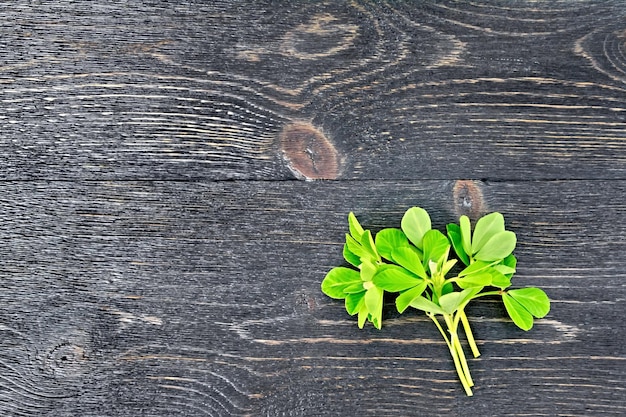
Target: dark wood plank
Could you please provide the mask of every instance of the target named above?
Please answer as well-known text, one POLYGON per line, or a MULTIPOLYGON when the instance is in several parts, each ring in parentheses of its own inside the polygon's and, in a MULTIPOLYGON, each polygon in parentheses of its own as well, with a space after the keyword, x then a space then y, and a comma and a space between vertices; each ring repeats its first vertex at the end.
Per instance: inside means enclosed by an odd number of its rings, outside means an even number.
POLYGON ((622 340, 625 287, 623 279, 625 222, 624 181, 565 181, 497 183, 439 181, 229 182, 28 182, 0 183, 0 230, 3 288, 0 294, 0 368, 0 408, 4 415, 102 416, 221 415, 508 415, 623 415, 626 387, 626 354, 622 340), (348 211, 353 210, 372 230, 397 225, 406 207, 419 204, 430 211, 438 228, 463 212, 501 210, 519 237, 517 286, 539 285, 554 299, 551 314, 525 334, 504 318, 502 306, 493 301, 477 302, 469 312, 484 356, 471 362, 477 385, 474 398, 465 398, 437 330, 417 313, 398 317, 391 304, 385 308, 385 328, 359 330, 340 303, 325 297, 318 288, 327 269, 342 263, 341 247, 348 211))
POLYGON ((573 4, 524 2, 362 2, 194 2, 178 5, 160 1, 122 6, 89 2, 48 2, 38 5, 20 0, 0 8, 0 120, 3 179, 286 179, 291 178, 398 179, 549 179, 624 178, 625 100, 626 63, 622 46, 626 9, 620 1, 592 1, 573 4))
POLYGON ((0 6, 0 251, 3 288, 0 294, 0 414, 10 416, 152 416, 541 415, 588 416, 625 414, 624 284, 626 91, 625 8, 621 1, 550 2, 274 2, 132 2, 123 6, 105 2, 16 1, 0 6), (440 227, 464 213, 474 217, 489 210, 503 211, 519 238, 517 286, 541 285, 553 299, 553 311, 528 334, 515 329, 494 299, 477 302, 469 312, 484 356, 470 361, 477 384, 474 398, 465 398, 438 332, 417 313, 401 317, 387 304, 384 330, 359 330, 340 304, 323 296, 318 286, 327 270, 342 262, 340 250, 348 211, 355 211, 365 225, 374 229, 397 225, 405 208, 424 205, 440 227), (282 181, 328 179, 337 181, 282 181))

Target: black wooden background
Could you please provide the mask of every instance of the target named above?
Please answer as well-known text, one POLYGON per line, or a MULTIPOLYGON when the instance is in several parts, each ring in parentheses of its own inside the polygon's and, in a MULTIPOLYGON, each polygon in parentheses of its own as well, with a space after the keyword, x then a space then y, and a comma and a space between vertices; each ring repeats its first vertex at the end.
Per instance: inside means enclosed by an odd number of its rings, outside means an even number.
POLYGON ((625 281, 626 99, 626 4, 622 1, 365 2, 235 1, 18 1, 0 2, 0 414, 4 416, 579 416, 626 415, 625 281), (516 286, 536 285, 545 289, 553 300, 551 313, 527 333, 515 328, 496 299, 477 302, 469 311, 483 356, 469 361, 476 381, 475 397, 465 398, 446 348, 435 328, 418 312, 398 316, 390 302, 386 307, 384 328, 359 330, 340 302, 325 297, 318 287, 328 269, 342 263, 341 250, 348 211, 354 211, 366 228, 397 227, 404 211, 415 204, 428 209, 438 229, 465 212, 473 217, 489 211, 501 211, 518 237, 516 286))

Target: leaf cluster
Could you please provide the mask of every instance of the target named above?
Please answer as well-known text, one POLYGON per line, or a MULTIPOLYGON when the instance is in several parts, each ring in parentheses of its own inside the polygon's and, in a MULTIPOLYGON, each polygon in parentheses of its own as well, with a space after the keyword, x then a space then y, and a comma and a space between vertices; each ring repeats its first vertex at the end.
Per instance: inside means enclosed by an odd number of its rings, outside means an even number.
POLYGON ((516 234, 506 229, 503 215, 495 212, 480 218, 473 227, 467 216, 461 216, 458 223, 447 224, 446 234, 432 228, 431 219, 424 208, 412 207, 403 216, 400 228, 385 228, 375 235, 362 227, 353 213, 348 216, 349 229, 343 249, 343 256, 352 267, 337 267, 330 270, 322 282, 322 291, 334 299, 344 299, 347 312, 358 317, 358 325, 361 329, 368 320, 379 330, 382 325, 383 299, 385 292, 397 294, 395 301, 398 312, 403 313, 410 307, 422 311, 434 321, 449 347, 467 394, 471 395, 471 379, 457 335, 459 323, 463 326, 466 336, 475 356, 479 355, 464 309, 470 301, 483 296, 500 296, 512 321, 523 330, 531 329, 535 318, 542 318, 549 312, 550 302, 545 292, 538 288, 510 289, 517 262, 513 254, 516 244, 516 234), (444 331, 437 317, 441 317, 448 331, 444 331))
POLYGON ((344 259, 355 268, 337 267, 329 271, 322 283, 322 291, 331 298, 344 299, 347 312, 351 315, 358 315, 358 324, 361 329, 368 320, 378 329, 382 326, 383 292, 400 293, 396 299, 396 307, 401 314, 410 306, 423 311, 438 314, 450 314, 478 296, 485 287, 498 288, 506 309, 514 323, 523 330, 529 330, 533 324, 533 318, 542 318, 549 312, 549 299, 543 291, 537 288, 509 289, 516 265, 516 259, 512 252, 517 244, 515 232, 505 230, 503 214, 493 212, 479 219, 472 232, 469 217, 462 216, 458 224, 447 224, 447 236, 431 227, 431 220, 425 209, 414 207, 406 212, 401 221, 401 229, 389 228, 379 231, 374 238, 370 230, 364 230, 353 213, 348 215, 349 229, 343 249, 344 259), (459 262, 464 266, 453 278, 446 278, 447 273, 459 262), (451 247, 458 259, 449 259, 451 247))

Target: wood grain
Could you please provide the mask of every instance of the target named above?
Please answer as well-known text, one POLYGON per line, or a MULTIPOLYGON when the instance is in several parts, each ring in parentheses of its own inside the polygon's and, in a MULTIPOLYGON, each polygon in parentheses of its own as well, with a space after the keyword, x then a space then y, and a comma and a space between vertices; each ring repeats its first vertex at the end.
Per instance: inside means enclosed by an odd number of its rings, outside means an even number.
POLYGON ((0 56, 1 154, 7 155, 2 179, 286 179, 294 176, 280 149, 280 135, 285 127, 304 120, 330 137, 340 160, 345 160, 343 179, 417 178, 561 179, 624 178, 624 77, 626 59, 623 48, 624 9, 619 2, 583 2, 565 6, 518 2, 514 8, 498 3, 343 2, 281 5, 259 2, 252 6, 236 1, 202 5, 198 3, 169 7, 167 3, 136 3, 119 12, 112 4, 94 7, 87 1, 65 7, 53 2, 41 7, 21 2, 1 10, 3 49, 0 56))
POLYGON ((626 159, 626 9, 621 1, 540 2, 376 1, 306 2, 293 1, 143 2, 36 2, 18 0, 0 5, 0 303, 0 414, 8 416, 344 416, 625 415, 626 357, 623 340, 626 159), (373 231, 398 225, 404 211, 415 204, 426 208, 439 228, 464 213, 474 218, 488 211, 501 211, 517 234, 519 267, 514 284, 543 286, 554 301, 551 313, 526 334, 515 328, 496 299, 479 301, 468 311, 483 355, 469 362, 476 382, 475 397, 465 399, 438 331, 417 313, 400 316, 387 303, 383 330, 359 329, 340 304, 322 295, 319 285, 328 269, 342 263, 341 246, 349 210, 373 231))
POLYGON ((337 415, 351 412, 368 415, 445 414, 462 415, 468 408, 478 414, 483 406, 510 416, 545 413, 621 415, 626 354, 618 335, 624 330, 619 306, 624 296, 622 257, 606 256, 624 251, 623 234, 626 205, 609 197, 624 194, 626 182, 583 181, 480 184, 489 207, 503 212, 518 235, 520 266, 515 285, 539 285, 553 298, 552 313, 526 334, 504 319, 502 306, 494 300, 479 302, 469 311, 484 356, 471 360, 477 383, 476 398, 465 400, 436 329, 418 312, 399 317, 390 304, 385 309, 386 325, 381 332, 369 327, 361 331, 339 304, 319 292, 320 279, 331 266, 341 264, 341 244, 346 227, 345 212, 355 210, 365 226, 376 229, 398 223, 405 207, 418 203, 434 213, 434 225, 440 226, 456 217, 453 181, 406 183, 379 181, 353 183, 335 182, 5 182, 2 187, 1 255, 3 262, 2 323, 3 410, 11 415, 171 415, 337 415), (512 398, 537 400, 522 404, 512 398), (595 221, 600 216, 613 221, 595 221))

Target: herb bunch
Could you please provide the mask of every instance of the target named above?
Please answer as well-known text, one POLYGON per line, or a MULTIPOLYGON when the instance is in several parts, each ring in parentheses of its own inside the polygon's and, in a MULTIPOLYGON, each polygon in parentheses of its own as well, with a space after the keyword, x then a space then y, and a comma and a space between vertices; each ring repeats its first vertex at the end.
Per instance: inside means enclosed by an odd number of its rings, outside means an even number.
POLYGON ((431 228, 431 219, 424 208, 412 207, 403 216, 400 228, 386 228, 374 235, 368 230, 364 230, 353 213, 348 216, 349 229, 343 249, 343 257, 355 268, 339 267, 331 269, 325 277, 321 286, 323 292, 331 298, 344 299, 347 312, 358 317, 358 326, 362 329, 367 320, 380 330, 382 324, 383 297, 385 292, 396 293, 395 304, 398 312, 403 313, 410 307, 424 312, 434 323, 446 342, 460 380, 467 395, 472 396, 473 382, 459 336, 459 328, 462 328, 474 358, 480 355, 464 308, 474 299, 487 296, 500 296, 513 323, 523 330, 532 329, 534 318, 542 318, 549 312, 550 302, 545 292, 538 288, 509 289, 517 261, 512 253, 516 245, 516 233, 505 229, 504 218, 498 211, 479 218, 473 229, 468 216, 461 216, 458 224, 448 224, 446 228, 447 235, 431 228), (451 259, 451 249, 457 257, 451 259))

